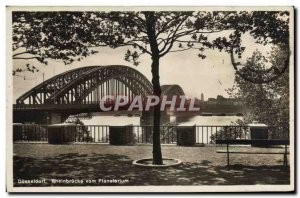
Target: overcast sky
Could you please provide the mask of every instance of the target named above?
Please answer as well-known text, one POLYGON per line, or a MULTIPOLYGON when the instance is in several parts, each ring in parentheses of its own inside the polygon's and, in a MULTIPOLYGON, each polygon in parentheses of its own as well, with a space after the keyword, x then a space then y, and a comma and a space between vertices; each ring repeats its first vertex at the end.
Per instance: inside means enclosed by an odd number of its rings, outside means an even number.
MULTIPOLYGON (((174 53, 170 53, 160 59, 160 79, 161 85, 170 84, 177 84, 181 86, 188 97, 200 97, 203 92, 206 101, 210 97, 215 97, 218 95, 228 96, 225 89, 233 87, 234 77, 234 70, 230 61, 230 54, 216 50, 205 50, 206 59, 201 59, 197 57, 198 51, 196 50, 191 50, 174 53)), ((21 95, 43 81, 43 72, 45 81, 53 76, 68 70, 79 67, 83 67, 93 65, 126 65, 135 68, 147 77, 151 82, 151 59, 149 55, 144 55, 140 57, 140 65, 136 66, 124 60, 124 55, 127 49, 126 47, 111 49, 107 47, 96 48, 100 53, 88 57, 79 62, 75 62, 70 65, 65 65, 60 61, 50 61, 47 66, 40 64, 35 61, 14 60, 13 63, 14 69, 21 65, 25 65, 27 63, 33 63, 39 67, 40 72, 32 74, 28 72, 22 73, 19 75, 25 76, 25 79, 17 76, 13 77, 14 95, 14 102, 21 95)), ((261 46, 254 44, 252 37, 245 35, 243 37, 243 43, 246 47, 246 51, 243 55, 244 59, 252 54, 257 48, 264 52, 268 51, 269 47, 261 46)))

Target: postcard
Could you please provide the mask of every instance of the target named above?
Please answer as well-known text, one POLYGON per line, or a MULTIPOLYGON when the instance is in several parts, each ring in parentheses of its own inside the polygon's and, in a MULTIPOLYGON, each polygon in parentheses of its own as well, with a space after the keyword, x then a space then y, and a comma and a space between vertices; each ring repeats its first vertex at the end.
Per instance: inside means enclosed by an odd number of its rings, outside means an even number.
POLYGON ((35 7, 7 6, 7 15, 7 192, 14 192, 149 192, 293 192, 295 188, 295 120, 294 81, 295 77, 294 54, 294 7, 50 7, 35 7))

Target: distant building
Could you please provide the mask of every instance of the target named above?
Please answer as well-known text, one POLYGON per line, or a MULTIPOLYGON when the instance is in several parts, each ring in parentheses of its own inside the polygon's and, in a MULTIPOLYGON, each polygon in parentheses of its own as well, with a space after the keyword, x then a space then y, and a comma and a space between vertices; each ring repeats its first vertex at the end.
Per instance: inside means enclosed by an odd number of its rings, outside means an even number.
POLYGON ((208 98, 207 103, 208 104, 217 104, 217 99, 213 98, 208 98))
POLYGON ((205 94, 201 93, 201 101, 204 102, 204 95, 205 94))
POLYGON ((226 98, 220 95, 218 95, 217 98, 208 98, 208 99, 206 103, 208 104, 215 105, 219 104, 217 105, 229 105, 238 106, 242 105, 242 102, 237 100, 238 99, 230 98, 226 98))

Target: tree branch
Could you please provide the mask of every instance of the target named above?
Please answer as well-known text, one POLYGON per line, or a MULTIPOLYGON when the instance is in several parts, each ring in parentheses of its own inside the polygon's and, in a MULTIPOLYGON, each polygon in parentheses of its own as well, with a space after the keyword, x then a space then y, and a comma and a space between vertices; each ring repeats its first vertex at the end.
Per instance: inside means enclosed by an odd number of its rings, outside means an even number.
POLYGON ((174 21, 175 21, 181 17, 181 16, 185 16, 187 14, 181 14, 183 15, 179 15, 175 18, 172 18, 171 20, 164 24, 164 25, 161 29, 161 30, 157 32, 156 37, 160 36, 158 35, 164 32, 166 30, 171 27, 170 24, 174 21))
POLYGON ((150 55, 152 55, 152 53, 145 48, 139 44, 138 44, 132 40, 133 41, 128 41, 125 43, 118 45, 117 47, 132 46, 136 46, 142 50, 143 51, 149 54, 150 55))
POLYGON ((13 59, 20 59, 27 60, 34 59, 38 59, 41 57, 13 57, 13 59))
MULTIPOLYGON (((267 73, 262 71, 257 71, 253 70, 249 72, 252 72, 252 77, 253 77, 253 74, 258 75, 260 75, 259 78, 255 78, 251 78, 244 73, 243 74, 240 70, 239 72, 238 66, 242 66, 241 65, 239 62, 235 62, 233 48, 232 48, 230 52, 231 62, 237 74, 242 78, 247 81, 256 84, 260 84, 269 83, 279 78, 287 69, 289 65, 289 52, 286 59, 283 64, 284 64, 283 68, 281 70, 275 69, 277 70, 273 69, 276 68, 272 66, 273 74, 275 76, 265 79, 266 78, 262 78, 266 76, 261 75, 263 74, 261 73, 267 73)), ((271 74, 272 74, 270 69, 267 70, 271 72, 267 72, 271 74)))
POLYGON ((14 54, 13 57, 24 54, 30 54, 34 51, 24 51, 26 52, 22 52, 14 54))
POLYGON ((178 30, 181 26, 188 18, 190 16, 186 16, 179 24, 175 29, 173 33, 169 44, 169 41, 166 41, 166 43, 163 48, 159 51, 160 54, 161 52, 160 57, 163 57, 167 52, 168 54, 168 50, 169 52, 172 47, 174 42, 174 41, 176 38, 175 36, 178 30), (168 44, 169 46, 165 52, 163 52, 167 46, 168 44))

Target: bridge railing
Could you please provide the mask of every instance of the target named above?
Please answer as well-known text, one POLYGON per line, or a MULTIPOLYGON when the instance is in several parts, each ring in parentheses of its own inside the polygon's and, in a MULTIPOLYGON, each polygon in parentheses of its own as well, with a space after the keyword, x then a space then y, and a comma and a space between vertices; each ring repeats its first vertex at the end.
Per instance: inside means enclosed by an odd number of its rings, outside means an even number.
MULTIPOLYGON (((250 139, 250 126, 222 126, 204 125, 184 126, 184 127, 176 125, 163 125, 160 127, 161 143, 164 144, 178 144, 182 137, 191 139, 196 144, 215 144, 215 139, 250 139)), ((110 125, 76 125, 75 129, 74 142, 104 143, 109 143, 110 125)), ((49 125, 25 124, 13 124, 13 141, 47 142, 48 140, 49 125)), ((129 125, 133 143, 152 144, 153 125, 129 125)), ((289 139, 289 130, 281 126, 272 126, 268 128, 268 139, 289 139)))

